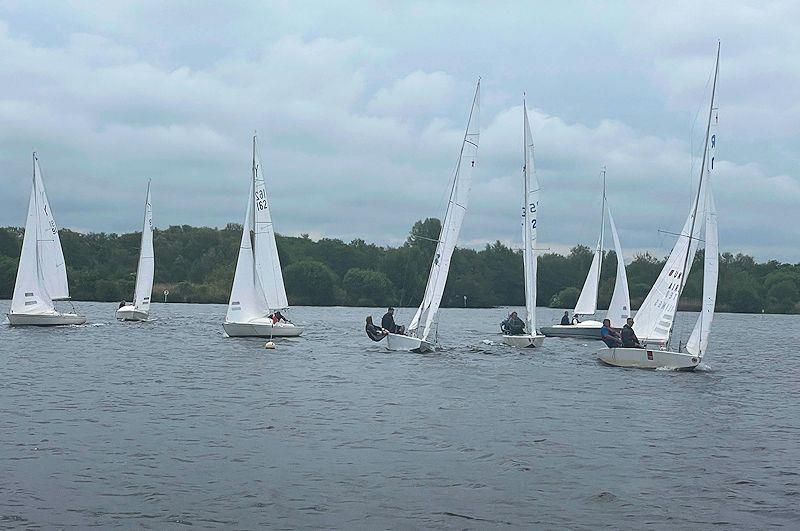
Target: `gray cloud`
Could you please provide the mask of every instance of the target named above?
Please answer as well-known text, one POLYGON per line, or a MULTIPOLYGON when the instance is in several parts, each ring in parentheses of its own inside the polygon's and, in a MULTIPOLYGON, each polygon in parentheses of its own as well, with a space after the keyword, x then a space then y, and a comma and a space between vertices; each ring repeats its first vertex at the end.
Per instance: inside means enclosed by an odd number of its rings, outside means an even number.
POLYGON ((702 118, 694 120, 706 97, 716 35, 723 39, 720 91, 720 161, 715 179, 723 250, 798 261, 800 182, 797 175, 800 74, 800 47, 792 26, 799 12, 793 3, 660 6, 652 3, 602 9, 589 4, 552 5, 433 3, 296 4, 94 3, 51 4, 48 9, 13 2, 0 8, 0 164, 0 225, 22 225, 29 191, 30 149, 37 148, 57 220, 62 227, 123 232, 137 229, 146 180, 152 177, 155 225, 239 223, 248 186, 250 133, 257 128, 278 231, 399 244, 415 219, 441 215, 476 76, 484 75, 481 145, 470 207, 462 235, 463 244, 479 246, 490 240, 518 243, 522 90, 527 90, 542 189, 542 240, 554 250, 596 240, 601 164, 608 167, 609 197, 626 250, 667 253, 672 242, 657 229, 678 230, 685 216, 697 170, 702 118), (777 212, 782 230, 773 230, 777 212))

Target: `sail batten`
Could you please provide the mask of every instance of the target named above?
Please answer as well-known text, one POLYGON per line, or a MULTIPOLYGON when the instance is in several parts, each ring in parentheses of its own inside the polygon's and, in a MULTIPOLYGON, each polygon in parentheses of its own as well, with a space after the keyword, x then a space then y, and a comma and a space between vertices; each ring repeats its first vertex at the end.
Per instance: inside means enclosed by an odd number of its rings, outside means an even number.
POLYGON ((450 263, 467 207, 471 182, 471 175, 477 159, 479 134, 480 86, 480 80, 477 85, 470 112, 464 138, 455 171, 445 216, 440 233, 423 299, 409 326, 409 334, 426 342, 434 328, 434 323, 444 291, 449 270, 450 263))

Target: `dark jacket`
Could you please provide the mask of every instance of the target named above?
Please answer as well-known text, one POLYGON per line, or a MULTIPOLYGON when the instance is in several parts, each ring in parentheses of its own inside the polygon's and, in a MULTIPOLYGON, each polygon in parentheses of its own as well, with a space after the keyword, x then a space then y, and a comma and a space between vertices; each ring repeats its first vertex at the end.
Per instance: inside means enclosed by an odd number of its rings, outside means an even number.
POLYGON ((392 313, 387 312, 382 318, 381 326, 385 329, 392 333, 396 333, 397 327, 394 320, 392 313))
POLYGON ((564 315, 561 320, 560 324, 563 325, 569 325, 571 324, 568 315, 564 315))
POLYGON ((380 341, 386 337, 381 328, 371 323, 367 323, 365 327, 366 333, 370 339, 376 342, 380 341))
POLYGON ((518 317, 515 318, 509 317, 501 323, 501 328, 503 332, 509 335, 521 335, 525 333, 525 323, 518 317))
POLYGON ((622 329, 621 333, 622 337, 622 341, 623 347, 640 347, 639 341, 633 329, 627 324, 625 324, 622 329))

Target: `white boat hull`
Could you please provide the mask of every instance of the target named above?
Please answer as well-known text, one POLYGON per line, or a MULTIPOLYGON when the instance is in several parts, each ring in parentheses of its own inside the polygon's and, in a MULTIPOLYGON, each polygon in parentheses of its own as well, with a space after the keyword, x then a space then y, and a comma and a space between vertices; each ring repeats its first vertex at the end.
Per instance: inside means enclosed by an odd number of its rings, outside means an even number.
POLYGON ((85 324, 87 318, 81 315, 69 313, 35 314, 19 314, 9 313, 7 315, 10 325, 15 326, 52 326, 75 325, 85 324))
POLYGON ((686 353, 676 352, 654 349, 620 348, 604 348, 596 352, 599 359, 606 364, 619 367, 639 368, 650 369, 664 368, 678 370, 692 370, 698 366, 701 361, 701 357, 686 353))
POLYGON ((253 321, 245 323, 227 322, 223 322, 223 328, 226 334, 230 337, 299 337, 303 332, 303 328, 290 323, 282 323, 274 324, 270 321, 253 321))
POLYGON ((545 337, 544 335, 537 334, 535 335, 503 335, 502 338, 503 343, 510 346, 518 348, 530 348, 539 347, 543 344, 545 337))
POLYGON ((391 333, 387 335, 386 342, 386 349, 393 351, 410 351, 420 353, 430 352, 434 350, 433 344, 415 337, 391 333))
POLYGON ((540 328, 541 333, 548 337, 560 337, 590 339, 601 339, 600 329, 602 328, 602 323, 594 320, 588 320, 574 325, 560 325, 545 326, 540 328))
POLYGON ((149 312, 146 312, 136 309, 135 306, 127 305, 122 307, 117 310, 115 315, 116 319, 124 321, 146 321, 149 317, 149 312))

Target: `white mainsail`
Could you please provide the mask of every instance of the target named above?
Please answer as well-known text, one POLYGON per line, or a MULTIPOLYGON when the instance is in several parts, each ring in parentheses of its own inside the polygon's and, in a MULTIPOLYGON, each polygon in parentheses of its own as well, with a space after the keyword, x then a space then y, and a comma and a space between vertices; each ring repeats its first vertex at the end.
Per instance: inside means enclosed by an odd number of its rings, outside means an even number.
POLYGON ((534 165, 535 163, 533 153, 534 147, 526 105, 523 101, 524 121, 524 133, 523 200, 523 259, 525 286, 526 314, 526 327, 528 334, 536 334, 537 263, 536 249, 537 239, 537 224, 540 188, 534 165))
POLYGON ((227 322, 247 322, 254 319, 268 317, 274 310, 287 309, 288 305, 267 197, 264 180, 257 153, 256 137, 254 135, 252 175, 238 259, 226 318, 227 322))
POLYGON ((602 247, 599 239, 597 248, 595 252, 586 278, 573 313, 579 315, 590 315, 596 313, 601 267, 602 247))
POLYGON ((37 256, 42 282, 52 300, 65 300, 70 298, 64 257, 56 224, 54 220, 41 175, 38 159, 35 152, 33 156, 34 168, 34 188, 36 192, 37 225, 37 256))
POLYGON ((704 268, 702 303, 701 311, 686 346, 686 350, 692 354, 702 356, 706 351, 712 322, 714 315, 718 278, 719 256, 717 216, 712 191, 709 183, 706 198, 704 268))
POLYGON ((269 310, 278 310, 285 309, 289 306, 285 289, 281 266, 277 248, 274 229, 266 191, 265 180, 261 168, 261 164, 257 149, 256 136, 253 140, 254 204, 254 220, 255 266, 269 310))
POLYGON ((446 213, 439 237, 424 296, 422 301, 409 326, 409 333, 413 336, 426 341, 432 329, 433 323, 439 308, 445 287, 451 259, 465 214, 471 185, 471 174, 476 162, 479 138, 480 80, 477 85, 461 150, 456 168, 446 213))
POLYGON ((134 297, 134 306, 137 311, 145 312, 149 312, 153 285, 154 273, 154 259, 153 238, 152 211, 150 187, 150 182, 148 183, 140 248, 139 260, 137 269, 135 290, 134 297))
POLYGON ((626 319, 630 316, 630 301, 629 290, 623 254, 616 227, 611 212, 610 207, 606 201, 608 217, 612 235, 617 261, 617 270, 614 290, 611 299, 606 316, 611 322, 612 327, 622 327, 625 323, 626 319))
POLYGON ((710 139, 711 121, 714 110, 715 92, 719 67, 719 45, 718 47, 703 152, 698 189, 693 201, 693 206, 679 235, 678 239, 661 272, 637 313, 635 328, 638 338, 642 341, 665 345, 669 342, 672 332, 677 305, 690 271, 697 247, 698 238, 703 221, 698 219, 698 215, 704 215, 706 207, 708 181, 705 177, 708 162, 709 173, 714 163, 713 156, 709 157, 709 144, 714 150, 716 142, 716 136, 710 139))
POLYGON ((595 313, 597 309, 597 305, 602 266, 606 202, 605 179, 605 169, 602 170, 603 182, 601 209, 601 216, 600 233, 596 249, 586 278, 575 307, 573 313, 577 315, 591 315, 595 313))

